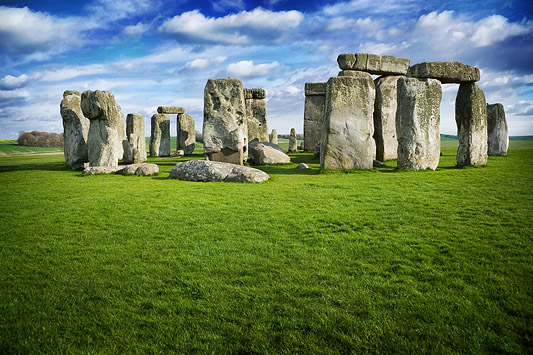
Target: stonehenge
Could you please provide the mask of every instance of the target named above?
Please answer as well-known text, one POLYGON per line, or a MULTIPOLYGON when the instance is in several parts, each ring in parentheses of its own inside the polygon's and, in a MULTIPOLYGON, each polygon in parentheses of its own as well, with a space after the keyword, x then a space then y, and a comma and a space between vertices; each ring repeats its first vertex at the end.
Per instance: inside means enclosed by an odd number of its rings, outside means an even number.
POLYGON ((326 83, 305 83, 304 124, 304 151, 312 151, 321 138, 322 125, 324 120, 325 110, 325 97, 326 83))
POLYGON ((289 153, 293 153, 298 151, 296 133, 295 128, 291 128, 289 140, 289 147, 288 151, 289 153))
POLYGON ((266 105, 265 100, 266 94, 264 89, 256 88, 254 89, 244 89, 244 93, 246 110, 247 132, 248 142, 257 139, 262 142, 268 142, 269 140, 266 112, 266 105))
POLYGON ((508 127, 506 121, 504 109, 502 103, 498 103, 494 104, 487 104, 487 127, 488 133, 488 156, 506 156, 509 143, 508 127))
POLYGON ((388 160, 397 158, 397 150, 398 144, 396 134, 396 123, 398 79, 403 76, 382 76, 374 80, 376 92, 373 117, 374 121, 374 133, 373 137, 376 145, 376 159, 382 162, 388 160))
POLYGON ((64 132, 64 156, 67 163, 73 170, 82 169, 88 161, 88 150, 87 143, 90 121, 83 114, 81 107, 81 93, 76 91, 65 91, 60 106, 60 113, 62 117, 64 132))
POLYGON ((123 161, 126 163, 144 163, 147 159, 145 132, 144 118, 142 114, 129 113, 126 118, 126 129, 127 143, 124 148, 124 154, 123 161))
POLYGON ((165 157, 170 156, 170 117, 165 113, 156 113, 151 118, 151 131, 150 142, 149 146, 150 156, 155 157, 165 157))
POLYGON ((275 129, 273 129, 269 137, 270 143, 272 143, 277 145, 278 143, 278 137, 277 130, 275 129))
POLYGON ((183 113, 179 113, 177 117, 177 144, 176 151, 182 150, 184 155, 192 154, 195 148, 196 139, 195 124, 194 119, 190 115, 183 113))

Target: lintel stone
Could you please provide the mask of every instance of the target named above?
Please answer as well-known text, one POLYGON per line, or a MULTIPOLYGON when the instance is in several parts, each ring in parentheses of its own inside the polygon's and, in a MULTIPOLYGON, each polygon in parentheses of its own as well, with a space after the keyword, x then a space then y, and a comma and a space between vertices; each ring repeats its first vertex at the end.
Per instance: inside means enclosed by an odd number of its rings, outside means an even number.
POLYGON ((161 114, 181 114, 185 113, 185 109, 183 107, 165 106, 159 106, 157 110, 158 113, 161 114))
POLYGON ((480 80, 480 72, 478 68, 458 62, 423 62, 411 66, 408 71, 407 76, 419 78, 431 78, 439 80, 442 83, 457 83, 476 82, 480 80))

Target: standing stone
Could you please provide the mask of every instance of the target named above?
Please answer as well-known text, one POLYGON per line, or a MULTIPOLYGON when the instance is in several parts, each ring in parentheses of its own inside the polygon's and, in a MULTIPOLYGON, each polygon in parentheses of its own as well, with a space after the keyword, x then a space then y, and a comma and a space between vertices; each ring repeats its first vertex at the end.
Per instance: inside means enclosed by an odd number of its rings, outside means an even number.
POLYGON ((277 130, 275 129, 273 129, 271 133, 269 139, 270 137, 270 143, 272 143, 277 145, 278 143, 278 139, 277 130))
POLYGON ((88 91, 82 92, 81 99, 81 107, 84 115, 90 120, 90 124, 87 141, 88 143, 89 166, 102 166, 106 167, 118 165, 118 160, 123 157, 123 142, 125 139, 125 120, 120 107, 115 101, 113 93, 109 91, 88 91))
POLYGON ((376 95, 374 113, 374 138, 376 145, 376 160, 383 161, 397 158, 397 151, 398 143, 396 135, 396 122, 397 100, 397 85, 398 79, 402 76, 386 76, 375 79, 376 95))
POLYGON ((396 130, 398 141, 398 151, 397 166, 401 169, 411 169, 416 170, 429 168, 435 170, 438 166, 440 155, 440 104, 442 96, 441 83, 435 79, 421 79, 400 77, 398 81, 398 102, 396 120, 396 130))
POLYGON ((269 138, 268 132, 266 110, 266 105, 264 100, 266 96, 265 89, 244 89, 248 135, 248 142, 257 139, 262 142, 268 142, 269 138))
POLYGON ((126 122, 126 128, 127 144, 124 150, 124 162, 129 164, 132 163, 144 163, 147 159, 145 133, 144 118, 142 114, 137 114, 131 113, 127 115, 126 122))
POLYGON ((296 135, 295 128, 291 128, 289 140, 289 147, 288 151, 289 153, 293 153, 297 152, 297 140, 296 135))
POLYGON ((60 106, 60 112, 62 117, 64 130, 64 154, 67 164, 74 170, 83 168, 85 163, 89 162, 88 157, 87 141, 90 122, 83 114, 81 107, 81 93, 74 91, 65 91, 60 106))
POLYGON ((192 154, 195 148, 196 138, 195 128, 195 124, 194 120, 190 115, 186 114, 178 114, 177 121, 177 145, 176 150, 183 150, 184 154, 192 154))
POLYGON ((410 67, 406 76, 420 78, 432 78, 437 79, 442 83, 465 83, 479 81, 480 79, 480 72, 478 68, 458 62, 422 62, 414 65, 410 67))
POLYGON ((209 79, 204 90, 204 117, 203 128, 204 152, 207 160, 217 161, 238 164, 242 165, 247 147, 247 141, 244 92, 240 79, 227 78, 229 79, 209 79))
POLYGON ((371 169, 375 147, 373 137, 373 116, 375 93, 374 83, 370 74, 361 72, 361 76, 344 76, 330 78, 326 86, 326 109, 322 135, 320 161, 322 169, 338 170, 349 169, 371 169))
POLYGON ((159 114, 154 114, 151 118, 151 133, 149 149, 150 151, 150 156, 155 157, 163 157, 170 156, 170 119, 168 114, 161 114, 157 113, 159 114))
POLYGON ((509 144, 508 126, 507 126, 503 104, 498 103, 496 104, 487 105, 487 114, 488 136, 488 156, 506 156, 509 144))
POLYGON ((326 83, 306 83, 305 88, 304 124, 304 151, 312 151, 316 145, 321 140, 322 126, 325 114, 325 97, 326 83))
POLYGON ((484 93, 473 81, 469 83, 462 83, 459 87, 455 107, 455 117, 458 129, 459 146, 457 153, 457 166, 463 166, 486 165, 487 161, 488 146, 487 121, 487 108, 484 93))

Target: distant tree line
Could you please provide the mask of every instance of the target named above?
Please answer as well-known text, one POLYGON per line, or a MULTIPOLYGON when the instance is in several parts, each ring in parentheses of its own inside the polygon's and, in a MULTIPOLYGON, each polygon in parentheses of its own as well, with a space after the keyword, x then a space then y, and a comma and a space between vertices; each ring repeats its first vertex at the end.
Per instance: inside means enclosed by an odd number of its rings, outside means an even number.
POLYGON ((45 132, 34 131, 30 132, 22 132, 17 140, 18 145, 22 146, 45 147, 62 147, 64 144, 64 139, 63 134, 51 133, 45 132))

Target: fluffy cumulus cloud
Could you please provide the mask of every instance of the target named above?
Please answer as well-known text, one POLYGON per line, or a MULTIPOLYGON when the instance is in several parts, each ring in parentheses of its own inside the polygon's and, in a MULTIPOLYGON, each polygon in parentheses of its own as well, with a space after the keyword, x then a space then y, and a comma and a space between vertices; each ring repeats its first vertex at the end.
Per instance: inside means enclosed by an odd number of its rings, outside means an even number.
POLYGON ((146 24, 140 22, 135 25, 131 25, 127 26, 123 29, 122 33, 127 36, 137 36, 142 34, 149 30, 150 26, 146 24))
POLYGON ((164 22, 159 28, 160 32, 170 35, 181 41, 213 43, 240 44, 248 44, 254 42, 266 42, 279 39, 288 31, 297 27, 301 22, 303 18, 303 14, 295 10, 275 12, 261 8, 257 8, 251 11, 242 11, 236 14, 232 14, 222 17, 217 18, 207 17, 197 10, 186 12, 176 16, 164 22))
POLYGON ((27 75, 23 74, 21 75, 16 77, 11 75, 7 75, 0 79, 0 90, 11 90, 21 88, 25 86, 30 80, 30 79, 27 75))

